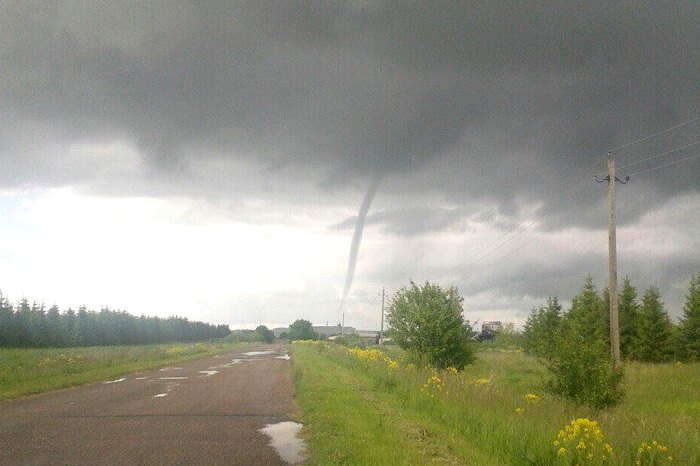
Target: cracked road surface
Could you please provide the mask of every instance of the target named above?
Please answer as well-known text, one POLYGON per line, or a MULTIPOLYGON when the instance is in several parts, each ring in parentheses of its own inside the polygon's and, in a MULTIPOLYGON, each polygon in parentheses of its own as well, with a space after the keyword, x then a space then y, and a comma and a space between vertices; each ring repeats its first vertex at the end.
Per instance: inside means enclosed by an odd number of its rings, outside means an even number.
POLYGON ((262 345, 168 367, 124 375, 114 379, 0 403, 0 465, 117 465, 126 464, 159 465, 277 465, 285 464, 269 445, 269 438, 258 430, 267 425, 292 419, 294 411, 287 353, 283 345, 262 345))

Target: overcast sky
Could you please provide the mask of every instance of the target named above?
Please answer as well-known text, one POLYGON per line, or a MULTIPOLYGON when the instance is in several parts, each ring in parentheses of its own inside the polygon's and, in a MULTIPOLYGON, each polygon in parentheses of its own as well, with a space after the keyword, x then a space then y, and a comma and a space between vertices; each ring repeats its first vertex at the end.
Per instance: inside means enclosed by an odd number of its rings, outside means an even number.
POLYGON ((361 202, 371 185, 380 182, 367 218, 354 280, 346 305, 346 323, 361 328, 379 328, 380 288, 393 292, 411 281, 456 285, 464 296, 467 319, 521 321, 550 294, 570 302, 588 273, 602 289, 607 271, 606 188, 592 177, 605 171, 606 151, 681 123, 689 123, 615 151, 620 176, 632 175, 628 185, 618 185, 619 270, 640 289, 657 284, 672 316, 678 316, 691 274, 700 272, 700 144, 700 22, 700 3, 695 0, 666 2, 510 2, 328 1, 172 2, 28 1, 0 1, 0 290, 15 301, 21 297, 65 307, 109 305, 135 314, 172 315, 241 327, 286 325, 301 317, 318 324, 337 323, 352 235, 361 202))

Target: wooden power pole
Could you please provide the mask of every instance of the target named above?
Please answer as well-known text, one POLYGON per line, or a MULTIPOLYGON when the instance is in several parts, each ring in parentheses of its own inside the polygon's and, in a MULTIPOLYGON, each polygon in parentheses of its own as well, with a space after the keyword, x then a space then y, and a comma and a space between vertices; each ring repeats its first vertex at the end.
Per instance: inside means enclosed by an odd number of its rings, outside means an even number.
POLYGON ((609 151, 607 161, 608 176, 604 179, 600 181, 596 175, 595 181, 599 183, 606 181, 608 182, 608 245, 609 250, 608 267, 609 315, 611 354, 612 365, 615 370, 620 367, 620 352, 619 333, 618 310, 617 277, 616 223, 615 202, 615 183, 620 182, 624 184, 629 180, 629 176, 623 181, 616 177, 613 151, 609 151))
POLYGON ((608 234, 609 259, 608 261, 609 277, 608 283, 609 293, 610 337, 612 362, 613 369, 619 368, 620 364, 620 351, 619 334, 618 311, 617 276, 616 224, 615 211, 615 186, 616 182, 615 165, 614 157, 612 152, 608 152, 607 166, 608 170, 608 234))
MULTIPOLYGON (((344 338, 344 334, 345 318, 345 311, 343 307, 342 314, 341 331, 341 338, 344 338)), ((341 305, 342 307, 344 303, 341 303, 341 305)))
POLYGON ((382 290, 382 294, 381 315, 381 321, 380 332, 379 345, 383 344, 384 324, 384 316, 385 294, 385 289, 383 286, 382 290))

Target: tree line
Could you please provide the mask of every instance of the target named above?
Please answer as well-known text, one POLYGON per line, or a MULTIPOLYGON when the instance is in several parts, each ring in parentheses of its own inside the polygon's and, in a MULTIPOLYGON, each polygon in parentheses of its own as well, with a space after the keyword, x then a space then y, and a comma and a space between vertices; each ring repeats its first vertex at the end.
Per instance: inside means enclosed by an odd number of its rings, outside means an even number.
MULTIPOLYGON (((553 392, 562 395, 578 403, 600 408, 616 404, 624 395, 624 368, 616 368, 611 365, 608 298, 608 289, 599 294, 589 276, 567 312, 563 313, 561 305, 556 297, 550 297, 544 306, 533 310, 526 322, 523 332, 523 346, 526 351, 541 358, 551 374, 545 385, 553 392)), ((662 362, 672 360, 700 360, 700 277, 693 276, 690 282, 682 317, 677 325, 672 322, 661 299, 661 295, 657 287, 651 285, 640 297, 628 277, 624 279, 618 302, 620 341, 621 356, 626 360, 636 360, 648 362, 662 362)))
POLYGON ((55 304, 47 309, 43 304, 31 303, 25 297, 14 306, 0 291, 0 347, 35 348, 46 347, 95 346, 148 344, 174 342, 191 342, 224 337, 231 333, 227 325, 213 325, 176 316, 166 318, 139 316, 135 316, 124 311, 102 308, 99 312, 88 310, 84 305, 75 310, 69 308, 62 312, 55 304))
MULTIPOLYGON (((660 362, 672 360, 700 360, 700 276, 692 276, 683 308, 683 316, 677 324, 672 321, 665 308, 659 289, 654 286, 648 287, 640 298, 629 277, 625 277, 618 298, 618 306, 621 355, 623 359, 651 362, 660 362)), ((561 305, 556 297, 549 298, 544 306, 533 310, 526 322, 523 331, 523 346, 526 351, 539 357, 550 358, 555 354, 556 336, 562 328, 574 326, 580 329, 583 341, 602 341, 609 347, 610 340, 608 310, 609 294, 606 288, 601 295, 596 290, 592 280, 588 276, 581 291, 573 300, 571 309, 563 314, 561 305)))

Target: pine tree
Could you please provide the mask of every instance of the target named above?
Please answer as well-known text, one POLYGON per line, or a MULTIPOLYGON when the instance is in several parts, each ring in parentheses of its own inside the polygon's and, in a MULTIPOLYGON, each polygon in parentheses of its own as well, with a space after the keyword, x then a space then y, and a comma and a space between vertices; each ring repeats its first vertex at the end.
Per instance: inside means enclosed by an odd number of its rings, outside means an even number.
POLYGON ((686 296, 686 302, 683 308, 683 317, 681 320, 679 331, 679 339, 680 353, 682 357, 692 360, 700 360, 700 275, 691 277, 688 294, 686 296))
POLYGON ((526 321, 523 328, 523 346, 525 351, 536 356, 538 343, 538 335, 540 316, 540 310, 542 309, 533 308, 526 321))
POLYGON ((8 347, 17 346, 17 340, 14 310, 11 304, 0 291, 0 347, 8 347))
POLYGON ((63 327, 63 333, 65 336, 65 346, 77 346, 76 333, 76 318, 75 311, 69 307, 67 311, 63 315, 62 321, 63 327))
POLYGON ((534 355, 542 357, 549 357, 552 353, 554 344, 553 340, 553 336, 557 329, 561 320, 561 306, 556 297, 549 297, 547 300, 547 305, 537 309, 533 309, 525 324, 523 332, 523 338, 525 350, 534 355))
POLYGON ((605 335, 606 324, 605 305, 602 298, 597 292, 593 283, 592 277, 588 276, 580 293, 573 299, 571 309, 565 317, 571 324, 578 328, 585 342, 609 342, 609 336, 605 335))
POLYGON ((660 362, 669 359, 673 351, 673 328, 669 318, 660 299, 660 293, 657 287, 652 286, 645 291, 640 308, 639 329, 639 343, 637 347, 636 355, 640 360, 652 362, 660 362))
POLYGON ((53 347, 58 347, 65 346, 65 338, 63 330, 62 319, 57 305, 52 305, 49 309, 46 316, 47 332, 48 336, 47 341, 47 345, 53 347))
POLYGON ((85 306, 80 306, 77 312, 75 333, 76 337, 76 344, 79 346, 90 346, 96 344, 94 337, 94 326, 90 315, 85 306))
POLYGON ((174 316, 167 319, 161 319, 157 317, 135 317, 125 311, 111 310, 106 306, 98 313, 81 306, 77 313, 69 308, 63 315, 56 304, 46 311, 44 305, 35 303, 31 305, 25 297, 14 307, 0 292, 0 347, 52 347, 106 345, 127 345, 149 343, 160 343, 174 341, 199 341, 227 336, 231 332, 226 325, 214 325, 201 322, 190 321, 186 318, 174 316))
POLYGON ((619 295, 618 306, 619 315, 620 347, 622 358, 629 359, 633 358, 635 347, 637 345, 639 337, 638 333, 639 319, 639 304, 637 301, 637 291, 631 284, 630 278, 626 276, 623 281, 622 291, 619 295))
POLYGON ((571 309, 561 320, 553 336, 553 345, 550 356, 545 363, 552 376, 547 382, 547 386, 555 393, 563 395, 572 400, 598 408, 613 405, 623 397, 622 371, 613 369, 611 364, 609 340, 606 330, 606 307, 601 296, 596 292, 592 279, 588 276, 581 291, 573 300, 571 309))
POLYGON ((609 288, 606 286, 603 291, 602 296, 603 308, 602 306, 601 319, 602 324, 601 331, 601 336, 607 348, 611 348, 610 333, 610 297, 609 288))
POLYGON ((32 311, 28 301, 24 296, 18 303, 15 314, 15 321, 17 346, 22 347, 32 347, 32 311))

